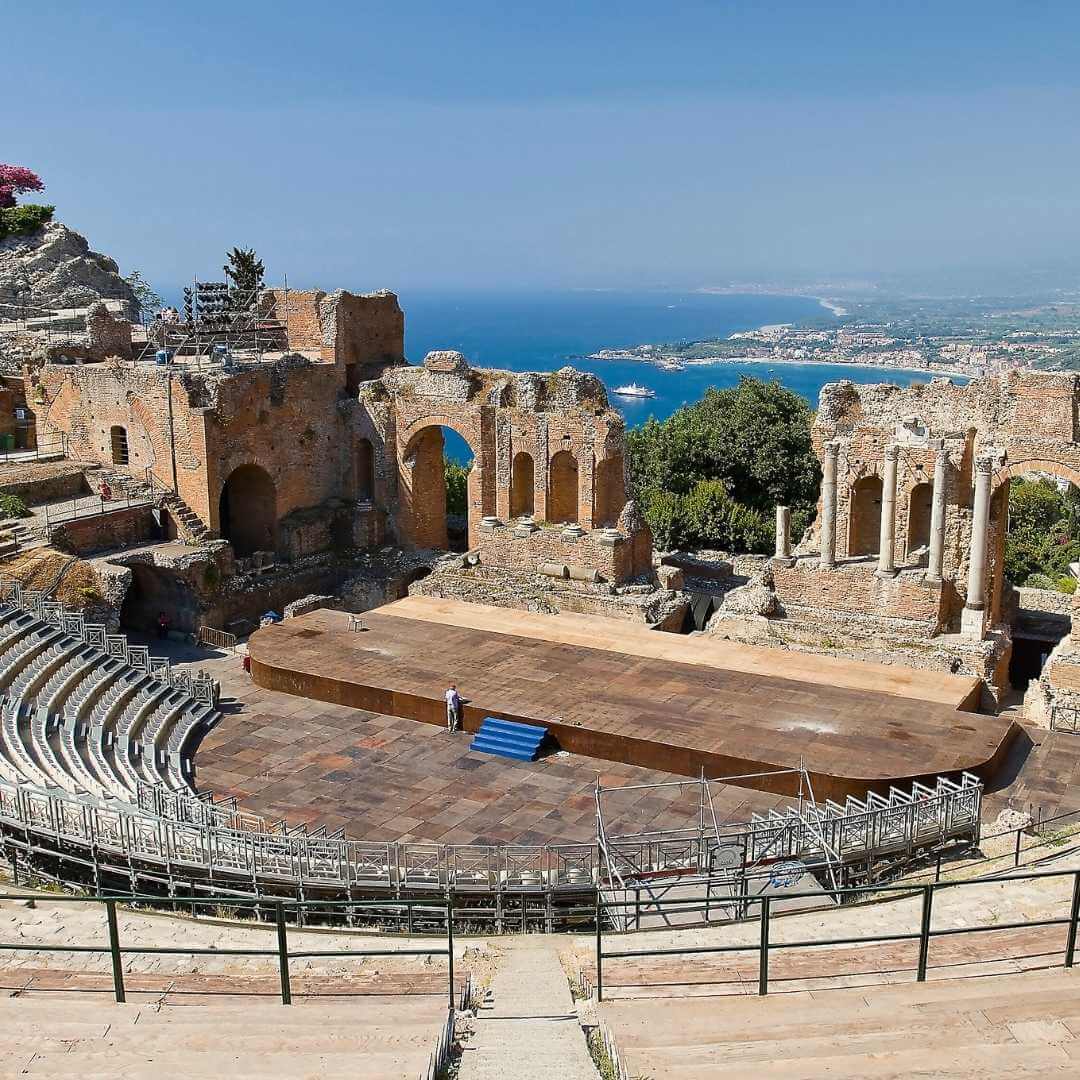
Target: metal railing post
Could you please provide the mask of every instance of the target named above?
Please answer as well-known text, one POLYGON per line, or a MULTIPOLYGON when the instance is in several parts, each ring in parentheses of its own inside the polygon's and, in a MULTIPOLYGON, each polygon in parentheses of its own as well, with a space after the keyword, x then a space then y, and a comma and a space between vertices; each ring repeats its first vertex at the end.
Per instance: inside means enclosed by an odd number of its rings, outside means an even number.
POLYGON ((122 961, 119 940, 115 900, 106 900, 106 906, 107 920, 115 998, 118 1003, 125 1003, 126 995, 123 976, 122 961))
POLYGON ((1065 968, 1071 968, 1074 964, 1078 918, 1080 918, 1080 870, 1074 876, 1065 958, 1065 968))
POLYGON ((1014 861, 1014 867, 1018 867, 1020 860, 1022 829, 1018 829, 1016 832, 1016 837, 1014 861))
POLYGON ((771 898, 765 896, 761 901, 760 926, 759 973, 759 996, 767 996, 768 988, 769 966, 769 941, 771 898))
POLYGON ((598 882, 597 889, 595 911, 596 949, 596 982, 597 1002, 602 1001, 603 991, 602 960, 602 916, 600 887, 598 882))
POLYGON ((917 981, 924 982, 926 977, 930 937, 932 910, 932 904, 934 888, 933 884, 923 885, 923 901, 922 905, 917 976, 917 981))
POLYGON ((454 965, 454 935, 453 930, 454 908, 454 895, 452 889, 449 889, 447 895, 447 904, 446 908, 447 928, 448 975, 449 983, 449 1005, 451 1010, 456 1009, 456 1001, 454 981, 455 970, 454 965))
POLYGON ((287 939, 287 933, 284 904, 278 901, 276 908, 277 937, 281 994, 283 1006, 292 1004, 287 939))

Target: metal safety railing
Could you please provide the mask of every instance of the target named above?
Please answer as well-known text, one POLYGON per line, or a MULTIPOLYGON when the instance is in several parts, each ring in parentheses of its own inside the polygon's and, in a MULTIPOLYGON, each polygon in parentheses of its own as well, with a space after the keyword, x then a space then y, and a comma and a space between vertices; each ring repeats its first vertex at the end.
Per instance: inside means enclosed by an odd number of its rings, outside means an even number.
MULTIPOLYGON (((117 905, 153 904, 159 908, 168 904, 162 898, 134 894, 119 896, 74 896, 52 895, 36 898, 39 902, 92 904, 104 907, 106 942, 94 944, 53 944, 22 939, 17 942, 0 939, 0 952, 53 952, 110 956, 114 997, 117 1002, 126 1002, 123 957, 135 955, 277 957, 280 1000, 286 1005, 292 1004, 291 961, 306 959, 358 959, 404 957, 445 957, 447 964, 448 1001, 451 1009, 460 1007, 455 985, 454 948, 454 898, 452 894, 439 901, 394 900, 393 907, 408 910, 411 917, 417 908, 445 924, 445 931, 439 934, 444 943, 438 946, 389 949, 290 949, 288 914, 297 907, 297 902, 289 900, 259 900, 258 909, 272 911, 276 931, 274 947, 200 947, 189 945, 152 946, 122 941, 117 916, 117 905)), ((306 907, 337 908, 359 911, 367 907, 387 907, 387 901, 305 901, 306 907)), ((251 909, 253 902, 227 899, 197 900, 186 899, 174 901, 174 906, 186 907, 197 905, 251 909)), ((27 899, 27 893, 0 893, 0 901, 27 899)))
POLYGON ((237 644, 237 638, 235 634, 201 624, 197 632, 196 639, 198 646, 225 649, 231 651, 235 651, 237 644))
MULTIPOLYGON (((752 896, 743 898, 743 902, 758 907, 759 934, 757 943, 648 948, 608 951, 604 947, 605 924, 618 918, 616 910, 633 901, 606 901, 598 893, 595 911, 595 989, 598 1002, 604 999, 604 961, 743 953, 757 953, 758 995, 767 995, 770 983, 769 964, 771 955, 778 950, 847 946, 863 946, 896 942, 917 942, 916 981, 925 982, 929 964, 931 943, 934 939, 964 934, 977 934, 1065 925, 1067 929, 1062 948, 1063 967, 1074 967, 1080 911, 1080 869, 1064 869, 951 881, 932 882, 921 885, 867 886, 841 890, 844 894, 892 893, 921 897, 918 930, 845 937, 813 937, 790 941, 772 941, 770 932, 774 902, 820 897, 820 891, 785 892, 779 896, 752 896), (1061 877, 1073 879, 1068 915, 975 925, 933 928, 932 923, 934 897, 945 889, 1061 877)), ((703 897, 680 897, 653 900, 650 904, 675 915, 686 906, 704 903, 703 897)))

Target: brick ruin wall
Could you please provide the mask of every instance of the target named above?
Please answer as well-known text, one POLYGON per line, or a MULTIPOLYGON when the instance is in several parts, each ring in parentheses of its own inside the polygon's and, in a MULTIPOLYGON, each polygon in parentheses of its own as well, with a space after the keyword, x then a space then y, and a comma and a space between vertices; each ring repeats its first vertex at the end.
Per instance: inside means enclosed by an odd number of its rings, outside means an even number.
POLYGON ((153 480, 159 492, 173 491, 211 533, 230 538, 240 559, 266 551, 282 565, 342 550, 395 543, 407 548, 447 546, 442 429, 457 432, 475 457, 468 479, 469 543, 486 566, 530 576, 544 563, 560 562, 605 580, 622 583, 650 573, 652 553, 649 532, 626 498, 623 419, 609 407, 600 381, 567 368, 549 376, 474 369, 458 354, 432 353, 421 367, 403 362, 403 315, 394 294, 283 292, 273 295, 274 311, 288 333, 287 352, 261 362, 189 367, 179 360, 168 367, 113 358, 99 363, 46 363, 35 376, 35 419, 41 439, 66 438, 71 458, 153 480))
MULTIPOLYGON (((1002 687, 1006 684, 1015 604, 1003 575, 1009 479, 1039 473, 1080 485, 1080 377, 1071 373, 1018 371, 955 385, 942 378, 904 388, 889 384, 865 386, 842 382, 823 387, 813 431, 814 446, 824 465, 828 444, 837 447, 835 568, 820 565, 825 502, 820 499, 816 521, 794 549, 795 561, 777 560, 773 567, 777 607, 772 637, 797 646, 815 639, 864 656, 869 639, 880 650, 870 658, 966 671, 979 670, 1002 687), (984 578, 986 616, 981 634, 961 633, 961 617, 967 596, 974 528, 976 461, 992 457, 984 578), (886 448, 897 450, 894 533, 896 573, 877 572, 886 448), (947 457, 941 583, 927 577, 927 548, 937 455, 947 457)), ((1070 669, 1077 641, 1071 636, 1055 652, 1042 683, 1051 686, 1056 668, 1070 669)))

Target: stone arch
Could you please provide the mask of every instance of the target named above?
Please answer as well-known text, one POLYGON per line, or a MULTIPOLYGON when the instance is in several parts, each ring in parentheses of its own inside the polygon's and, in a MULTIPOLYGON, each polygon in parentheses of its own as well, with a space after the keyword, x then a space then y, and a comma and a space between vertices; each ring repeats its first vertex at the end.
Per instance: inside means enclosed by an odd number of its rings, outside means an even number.
POLYGON ((373 500, 375 496, 375 451, 372 441, 365 437, 359 437, 356 443, 355 459, 356 475, 356 495, 358 500, 367 502, 373 500))
POLYGON ((473 464, 467 479, 467 544, 473 544, 477 516, 494 512, 483 506, 483 467, 473 435, 457 419, 441 414, 432 414, 413 421, 402 432, 398 444, 400 448, 397 520, 400 540, 417 548, 446 550, 451 546, 447 525, 446 486, 444 468, 444 428, 454 431, 466 442, 473 454, 473 464))
POLYGON ((256 551, 276 551, 277 527, 276 485, 267 471, 257 464, 246 464, 233 469, 223 486, 219 500, 219 528, 222 536, 232 544, 238 557, 248 557, 256 551))
POLYGON ((547 502, 547 521, 554 523, 575 523, 579 517, 578 494, 578 461, 570 450, 560 450, 553 455, 550 462, 547 502))
POLYGON ((533 515, 535 495, 535 464, 531 453, 521 451, 513 456, 511 471, 510 518, 518 518, 533 515))
POLYGON ((883 486, 882 478, 874 472, 859 478, 852 483, 849 492, 848 553, 852 557, 878 553, 880 544, 881 509, 883 486))
POLYGON ((933 484, 929 481, 924 481, 914 485, 909 492, 908 503, 907 536, 906 551, 909 556, 918 549, 929 546, 930 537, 933 495, 933 484))
POLYGON ((992 480, 992 492, 996 493, 999 487, 1006 481, 1013 478, 1026 476, 1035 473, 1043 473, 1068 482, 1080 490, 1080 471, 1062 462, 1046 459, 1026 459, 1008 462, 995 471, 992 480))

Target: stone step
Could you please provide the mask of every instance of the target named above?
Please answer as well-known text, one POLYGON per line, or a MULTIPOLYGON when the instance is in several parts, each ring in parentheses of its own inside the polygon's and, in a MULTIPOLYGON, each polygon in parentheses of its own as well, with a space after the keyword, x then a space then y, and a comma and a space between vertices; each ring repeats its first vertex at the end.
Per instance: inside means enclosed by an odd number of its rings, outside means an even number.
POLYGON ((944 1041, 905 1051, 823 1057, 801 1060, 788 1058, 779 1054, 773 1061, 730 1062, 725 1059, 724 1047, 688 1048, 685 1052, 665 1051, 662 1058, 645 1055, 628 1055, 631 1074, 638 1072, 655 1080, 818 1080, 912 1080, 917 1077, 937 1077, 952 1080, 984 1080, 988 1077, 1024 1078, 1077 1075, 1080 1064, 1076 1059, 1077 1043, 1043 1046, 1023 1044, 954 1047, 944 1041))
POLYGON ((225 1049, 210 1053, 145 1053, 132 1049, 122 1053, 113 1050, 106 1053, 44 1053, 29 1057, 19 1070, 0 1072, 0 1076, 77 1077, 81 1080, 104 1080, 160 1080, 164 1077, 173 1077, 242 1080, 249 1078, 277 1078, 293 1080, 396 1080, 410 1076, 419 1076, 426 1062, 429 1050, 406 1053, 370 1050, 336 1059, 317 1053, 269 1052, 233 1053, 225 1049))

